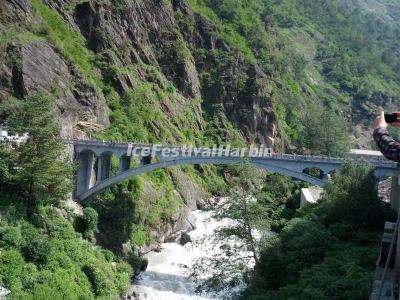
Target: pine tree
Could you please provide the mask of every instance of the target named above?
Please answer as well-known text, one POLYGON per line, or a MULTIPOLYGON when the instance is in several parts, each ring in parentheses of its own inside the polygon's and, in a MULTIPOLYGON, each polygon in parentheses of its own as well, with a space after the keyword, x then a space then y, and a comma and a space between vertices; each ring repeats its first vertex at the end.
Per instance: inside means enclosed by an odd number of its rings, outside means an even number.
POLYGON ((14 195, 18 195, 19 200, 25 204, 29 214, 33 213, 40 205, 55 205, 61 200, 65 198, 67 193, 71 190, 71 183, 70 181, 72 169, 65 156, 63 144, 59 134, 59 126, 54 119, 53 112, 54 101, 50 96, 38 93, 21 100, 13 99, 1 105, 0 109, 6 117, 6 124, 10 132, 22 134, 26 133, 30 136, 26 142, 14 148, 16 155, 12 171, 13 175, 13 179, 8 183, 9 187, 8 192, 14 195))

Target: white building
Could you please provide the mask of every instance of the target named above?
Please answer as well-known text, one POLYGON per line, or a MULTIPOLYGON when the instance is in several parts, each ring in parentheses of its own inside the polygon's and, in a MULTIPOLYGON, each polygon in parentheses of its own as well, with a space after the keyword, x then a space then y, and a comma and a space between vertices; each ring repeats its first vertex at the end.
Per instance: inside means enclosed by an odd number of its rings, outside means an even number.
POLYGON ((1 126, 0 127, 0 142, 4 142, 8 135, 8 133, 5 127, 1 126))
POLYGON ((4 300, 3 299, 5 300, 7 295, 11 293, 11 291, 5 288, 0 286, 0 300, 4 300))
POLYGON ((19 145, 22 143, 24 143, 28 140, 29 136, 27 133, 25 133, 21 135, 18 134, 14 135, 9 135, 6 127, 0 125, 0 143, 4 143, 6 142, 15 144, 19 145))

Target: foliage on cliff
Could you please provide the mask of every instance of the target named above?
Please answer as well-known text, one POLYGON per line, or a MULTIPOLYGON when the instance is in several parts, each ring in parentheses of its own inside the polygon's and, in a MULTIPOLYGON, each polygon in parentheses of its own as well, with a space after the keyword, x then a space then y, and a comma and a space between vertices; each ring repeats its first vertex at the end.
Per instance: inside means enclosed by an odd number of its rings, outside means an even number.
MULTIPOLYGON (((378 104, 394 108, 399 101, 399 19, 396 19, 397 4, 385 1, 252 0, 252 1, 219 0, 14 0, 0 2, 0 101, 17 113, 25 112, 15 120, 24 122, 12 125, 12 113, 0 114, 1 121, 29 132, 35 129, 36 143, 29 143, 16 153, 2 149, 0 162, 0 197, 2 202, 15 204, 21 215, 17 218, 11 208, 4 209, 17 221, 1 218, 5 228, 19 236, 17 227, 24 227, 25 222, 35 224, 36 236, 32 247, 38 249, 25 249, 29 236, 21 229, 21 243, 12 244, 9 233, 0 235, 5 241, 1 256, 12 262, 3 266, 14 265, 37 269, 38 276, 31 280, 18 267, 14 277, 11 273, 14 269, 5 267, 1 271, 1 280, 16 293, 47 293, 36 289, 49 288, 55 294, 60 288, 56 279, 54 287, 43 287, 49 275, 67 272, 71 282, 83 274, 87 276, 79 283, 82 297, 104 296, 108 288, 114 294, 123 288, 116 281, 108 282, 102 274, 115 275, 115 268, 109 266, 110 255, 79 239, 68 221, 65 232, 53 239, 49 228, 53 225, 53 206, 62 203, 62 196, 69 187, 64 181, 70 168, 61 160, 55 160, 62 146, 55 133, 55 122, 49 119, 50 112, 54 113, 63 126, 62 135, 95 136, 102 139, 171 144, 205 145, 230 143, 243 146, 246 142, 273 145, 279 150, 340 155, 350 147, 349 133, 359 137, 353 126, 366 123, 378 104), (41 120, 36 112, 46 104, 47 95, 58 99, 52 108, 43 111, 41 120), (40 89, 46 97, 29 98, 40 89), (75 248, 70 251, 58 243, 73 244, 75 248), (87 249, 88 256, 70 257, 87 249), (51 254, 60 255, 55 268, 51 254), (35 104, 30 111, 23 107, 34 100, 35 104), (92 123, 105 128, 100 133, 92 123), (82 261, 99 260, 87 266, 82 261), (371 9, 372 3, 382 10, 371 9), (39 140, 46 148, 37 147, 39 140), (20 278, 6 283, 7 278, 20 278), (45 254, 50 248, 50 258, 45 254)), ((164 169, 113 187, 97 198, 93 205, 98 214, 101 241, 119 254, 127 249, 129 255, 135 248, 150 243, 150 227, 162 230, 175 220, 190 199, 185 198, 176 176, 164 169)), ((189 175, 187 179, 220 195, 226 186, 217 167, 186 167, 178 170, 189 175)), ((87 211, 87 216, 75 222, 76 229, 90 240, 97 228, 93 223, 97 215, 87 211)), ((291 196, 283 190, 264 192, 266 197, 276 197, 283 192, 285 201, 291 196)), ((317 272, 331 266, 332 259, 318 260, 317 272)), ((332 229, 326 225, 316 227, 316 234, 323 237, 332 229)), ((273 229, 281 229, 286 223, 285 218, 274 220, 273 229)), ((309 279, 301 267, 293 272, 305 281, 309 279)), ((123 282, 125 284, 130 272, 124 263, 122 266, 123 282)), ((333 256, 343 254, 330 247, 333 256)), ((276 287, 292 284, 283 280, 276 287)), ((281 212, 282 205, 273 208, 281 212)))
MULTIPOLYGON (((274 96, 280 134, 289 144, 314 150, 320 150, 308 144, 314 140, 301 138, 310 131, 307 126, 308 112, 313 112, 315 105, 322 107, 328 114, 337 116, 336 124, 368 124, 378 105, 394 109, 399 104, 399 37, 400 31, 396 12, 400 9, 397 4, 380 1, 370 1, 366 3, 359 1, 313 1, 303 0, 267 1, 257 0, 244 3, 228 0, 217 1, 207 0, 190 0, 193 9, 216 23, 220 34, 227 43, 242 52, 248 60, 256 61, 270 78, 269 84, 274 96)), ((315 136, 316 140, 330 134, 329 128, 325 128, 322 134, 315 136)), ((324 119, 316 118, 316 124, 324 124, 324 119)))

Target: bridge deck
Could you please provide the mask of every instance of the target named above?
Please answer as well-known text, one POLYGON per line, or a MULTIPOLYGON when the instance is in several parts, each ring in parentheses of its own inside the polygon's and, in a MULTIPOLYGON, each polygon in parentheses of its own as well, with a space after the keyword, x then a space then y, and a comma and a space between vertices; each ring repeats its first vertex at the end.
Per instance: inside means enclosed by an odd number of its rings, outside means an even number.
POLYGON ((92 140, 66 140, 65 143, 73 145, 79 161, 79 167, 77 183, 77 197, 82 200, 92 197, 106 188, 134 176, 160 168, 191 164, 206 164, 225 165, 242 163, 247 161, 255 167, 297 178, 315 185, 324 186, 326 181, 304 173, 305 169, 314 167, 320 169, 326 178, 333 171, 338 169, 345 161, 366 161, 375 168, 375 176, 380 177, 391 176, 399 172, 398 164, 385 158, 381 155, 356 155, 352 153, 345 157, 337 157, 296 154, 262 152, 256 155, 249 149, 244 149, 240 151, 218 148, 204 148, 188 147, 145 144, 112 142, 92 140), (142 150, 146 148, 152 150, 147 152, 156 157, 153 161, 144 162, 138 167, 130 168, 131 157, 147 158, 150 154, 145 155, 140 150, 138 155, 132 149, 142 150), (120 158, 120 168, 118 173, 110 178, 110 161, 112 154, 120 158), (167 153, 171 153, 174 149, 178 151, 177 156, 163 155, 167 153), (219 149, 223 152, 212 152, 219 149), (96 176, 92 175, 95 170, 96 176), (96 182, 92 181, 94 177, 96 182))
MULTIPOLYGON (((374 154, 366 155, 365 152, 361 153, 351 152, 346 157, 334 157, 322 155, 286 154, 288 153, 268 153, 267 155, 259 156, 249 156, 248 150, 243 157, 253 157, 269 159, 283 160, 305 162, 318 162, 322 163, 325 162, 342 164, 346 161, 366 161, 370 163, 375 167, 382 167, 397 168, 398 164, 385 158, 383 155, 376 154, 375 152, 370 152, 374 154)), ((114 149, 129 149, 133 147, 144 148, 144 147, 151 148, 155 146, 154 144, 130 143, 116 142, 92 140, 68 139, 63 141, 67 144, 71 144, 89 149, 95 147, 107 148, 111 150, 114 149)), ((183 154, 190 147, 184 146, 168 146, 157 144, 160 153, 164 149, 179 149, 183 154)), ((225 153, 217 157, 232 157, 232 155, 225 153)), ((201 153, 195 155, 193 154, 189 157, 203 157, 201 153)), ((197 148, 203 151, 208 149, 212 151, 212 148, 197 148)))

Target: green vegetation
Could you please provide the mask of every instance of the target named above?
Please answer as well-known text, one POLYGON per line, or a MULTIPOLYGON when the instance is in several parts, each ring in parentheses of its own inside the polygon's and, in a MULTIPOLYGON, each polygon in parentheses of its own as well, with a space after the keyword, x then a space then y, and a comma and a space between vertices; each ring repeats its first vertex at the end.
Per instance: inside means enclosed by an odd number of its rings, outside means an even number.
MULTIPOLYGON (((150 33, 149 44, 131 46, 129 41, 119 50, 112 41, 113 36, 102 27, 93 29, 111 46, 96 53, 88 49, 86 39, 65 21, 61 14, 40 0, 30 0, 31 5, 40 19, 31 26, 0 26, 0 59, 13 73, 13 96, 0 104, 0 117, 13 133, 29 133, 28 142, 14 149, 0 144, 0 285, 11 289, 13 297, 28 299, 107 299, 125 292, 132 274, 146 263, 135 255, 137 248, 151 244, 150 230, 165 228, 184 204, 173 178, 167 170, 159 170, 112 187, 99 196, 78 216, 65 207, 65 201, 72 188, 73 168, 66 157, 53 114, 57 89, 23 98, 16 84, 22 66, 17 48, 26 42, 45 41, 65 60, 74 78, 90 85, 100 97, 104 96, 110 109, 110 127, 97 134, 98 139, 151 143, 209 145, 230 143, 234 147, 244 146, 252 129, 244 127, 262 105, 246 106, 250 95, 272 103, 278 126, 277 149, 302 153, 341 155, 351 146, 352 125, 366 123, 377 106, 393 106, 398 103, 400 91, 399 21, 389 22, 350 1, 296 0, 188 0, 189 6, 204 18, 214 37, 215 46, 197 47, 199 18, 174 7, 177 1, 156 1, 175 17, 173 30, 161 38, 155 30, 150 33), (189 62, 195 64, 199 77, 201 95, 192 96, 181 70, 189 62), (125 66, 121 66, 122 57, 128 55, 142 57, 125 66), (128 78, 131 85, 121 88, 121 78, 128 78)), ((214 166, 187 166, 180 169, 215 196, 231 195, 232 201, 220 214, 241 221, 245 225, 221 232, 226 237, 237 236, 247 243, 257 264, 254 273, 240 265, 239 269, 251 278, 251 284, 243 297, 247 299, 364 299, 368 293, 382 223, 387 212, 374 196, 370 170, 364 166, 345 166, 330 186, 320 205, 297 210, 300 184, 282 176, 272 175, 256 179, 251 171, 228 168, 226 173, 214 166), (257 245, 249 232, 254 229, 275 231, 274 235, 257 245), (227 173, 233 176, 232 187, 226 184, 227 173), (256 203, 248 201, 249 192, 257 199, 256 203)), ((96 3, 116 14, 121 12, 126 2, 118 0, 100 1, 96 3)), ((215 287, 225 275, 233 277, 220 264, 211 283, 215 287)), ((81 0, 67 4, 65 13, 71 13, 81 0)), ((112 162, 115 173, 118 162, 114 157, 112 162)))
POLYGON ((233 221, 229 226, 221 227, 217 229, 213 237, 207 237, 207 242, 211 244, 222 251, 203 257, 196 261, 192 270, 192 277, 201 278, 201 284, 199 288, 215 292, 220 291, 231 285, 235 285, 252 272, 254 264, 260 265, 260 247, 263 241, 257 235, 267 236, 272 235, 272 230, 279 233, 294 214, 294 210, 299 206, 300 189, 306 184, 295 182, 287 177, 275 174, 267 174, 246 164, 233 168, 228 187, 227 198, 222 199, 219 203, 211 207, 214 219, 221 220, 229 219, 233 221))
POLYGON ((299 210, 295 215, 283 228, 279 234, 266 239, 265 244, 261 247, 260 260, 256 267, 254 276, 248 289, 242 299, 363 299, 368 298, 376 259, 378 255, 378 248, 383 222, 394 218, 389 209, 380 202, 374 191, 372 170, 366 165, 356 165, 346 164, 335 177, 334 181, 328 187, 324 196, 318 205, 307 206, 299 210))
POLYGON ((76 33, 64 20, 60 15, 45 4, 40 0, 31 0, 31 4, 42 18, 43 22, 35 29, 35 34, 41 37, 43 37, 56 47, 67 60, 77 66, 95 88, 102 83, 94 76, 93 65, 95 61, 95 54, 86 48, 86 41, 81 35, 76 33))
POLYGON ((75 220, 75 227, 76 231, 80 232, 85 238, 89 238, 93 239, 95 231, 97 230, 98 217, 98 213, 92 208, 88 207, 83 210, 83 214, 82 216, 78 216, 75 220))
POLYGON ((99 136, 114 140, 120 140, 153 143, 161 142, 168 143, 176 143, 178 140, 180 143, 200 141, 200 130, 195 123, 195 116, 193 110, 195 104, 184 107, 182 111, 177 112, 172 118, 168 118, 162 110, 160 105, 167 104, 176 107, 179 102, 184 101, 183 97, 179 95, 173 85, 169 82, 156 70, 151 70, 157 81, 161 82, 160 86, 151 82, 146 82, 140 81, 135 89, 127 93, 121 98, 117 96, 109 99, 109 105, 112 110, 110 118, 112 126, 99 136))
POLYGON ((346 130, 347 127, 346 120, 332 111, 326 110, 325 111, 320 108, 313 108, 304 115, 304 128, 301 135, 298 138, 303 149, 312 149, 312 153, 315 155, 320 154, 325 154, 336 157, 340 156, 347 152, 350 143, 347 131, 346 130))
MULTIPOLYGON (((0 209, 1 213, 0 224, 0 285, 10 289, 13 299, 50 299, 54 298, 73 299, 107 299, 124 293, 129 285, 133 269, 126 262, 84 239, 74 229, 72 224, 64 215, 72 216, 62 205, 71 189, 70 176, 72 169, 65 156, 58 126, 54 120, 52 113, 54 102, 50 96, 39 93, 19 101, 9 101, 0 105, 1 115, 7 115, 7 124, 11 132, 29 133, 28 141, 18 147, 4 144, 0 145, 0 209)), ((82 217, 78 217, 77 227, 84 237, 92 237, 97 221, 97 214, 92 208, 86 208, 82 217)))
POLYGON ((1 185, 1 195, 4 200, 18 202, 26 206, 28 214, 32 215, 42 206, 57 205, 73 187, 70 181, 72 169, 68 163, 63 152, 63 144, 59 136, 59 127, 52 116, 52 108, 54 104, 54 98, 39 93, 22 101, 14 99, 8 101, 0 107, 0 113, 7 116, 6 124, 12 132, 21 134, 28 133, 30 138, 19 147, 17 152, 2 145, 1 152, 4 158, 3 163, 3 175, 4 181, 1 185))
MULTIPOLYGON (((398 76, 399 64, 398 42, 399 26, 398 22, 384 21, 378 16, 352 1, 323 1, 301 0, 268 1, 256 0, 241 3, 236 1, 189 0, 191 7, 211 21, 217 27, 219 36, 238 51, 252 64, 255 60, 270 78, 269 88, 273 93, 281 139, 285 144, 298 147, 296 151, 307 149, 329 155, 327 149, 314 144, 326 136, 337 136, 336 126, 348 133, 339 136, 340 151, 346 150, 350 143, 348 136, 350 132, 348 124, 369 123, 378 106, 386 106, 390 107, 398 101, 400 76, 398 76), (334 126, 326 126, 322 132, 314 132, 314 140, 303 139, 310 129, 306 124, 316 109, 319 111, 328 110, 334 126)), ((227 52, 213 56, 211 51, 208 55, 214 58, 218 65, 235 58, 227 52)), ((206 75, 205 85, 210 79, 218 82, 224 82, 215 75, 224 73, 216 67, 216 74, 210 73, 206 75)), ((315 121, 317 126, 324 125, 323 118, 315 121)), ((209 96, 205 94, 206 102, 209 96)))
POLYGON ((105 235, 106 239, 104 243, 107 247, 119 253, 121 252, 122 244, 128 242, 133 233, 135 224, 137 224, 137 216, 135 196, 136 188, 132 181, 128 181, 128 182, 118 185, 103 193, 102 196, 95 200, 91 205, 97 212, 99 217, 99 222, 98 226, 100 231, 105 235))
POLYGON ((110 257, 100 248, 82 239, 74 230, 71 224, 56 212, 50 209, 41 215, 44 227, 34 227, 25 217, 18 217, 18 211, 9 209, 7 214, 3 217, 0 223, 0 241, 1 247, 0 262, 0 285, 5 286, 11 290, 13 299, 48 299, 54 297, 62 297, 66 299, 108 299, 110 292, 112 297, 125 292, 129 284, 130 277, 132 273, 131 267, 116 257, 110 257), (87 270, 100 275, 91 278, 87 270))

